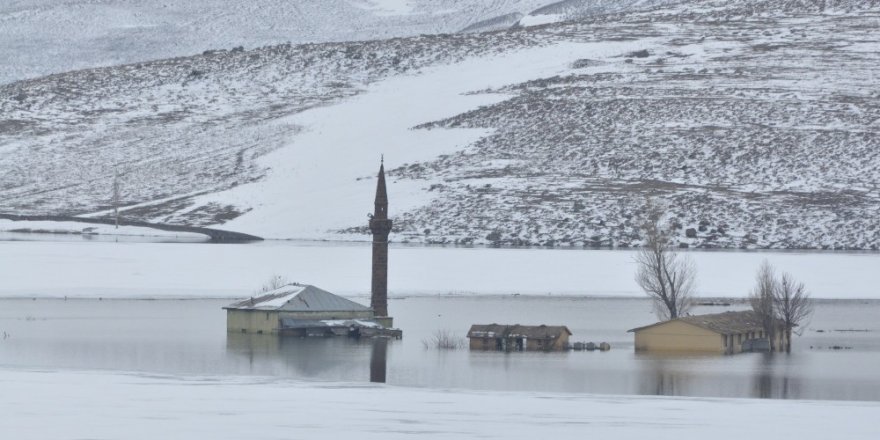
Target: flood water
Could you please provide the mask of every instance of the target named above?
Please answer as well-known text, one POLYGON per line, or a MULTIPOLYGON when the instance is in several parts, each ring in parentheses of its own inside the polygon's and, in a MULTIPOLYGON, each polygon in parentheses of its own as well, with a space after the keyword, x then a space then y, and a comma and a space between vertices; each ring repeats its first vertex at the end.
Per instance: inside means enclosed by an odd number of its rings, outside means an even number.
MULTIPOLYGON (((397 326, 404 330, 404 339, 383 344, 348 339, 282 338, 269 335, 226 334, 224 305, 230 300, 120 300, 0 299, 0 366, 7 368, 50 369, 95 369, 193 375, 256 375, 323 381, 354 381, 385 380, 388 384, 419 387, 627 394, 851 400, 880 400, 880 328, 875 317, 880 316, 880 300, 840 300, 819 302, 804 336, 795 338, 792 354, 741 354, 732 356, 652 355, 634 353, 631 329, 655 321, 648 300, 546 296, 432 296, 391 299, 389 306, 397 326), (472 323, 492 323, 566 325, 573 331, 572 342, 609 342, 613 348, 607 352, 511 353, 426 349, 422 343, 440 329, 463 337, 472 323)), ((711 313, 745 308, 743 303, 722 307, 700 306, 694 313, 711 313)))

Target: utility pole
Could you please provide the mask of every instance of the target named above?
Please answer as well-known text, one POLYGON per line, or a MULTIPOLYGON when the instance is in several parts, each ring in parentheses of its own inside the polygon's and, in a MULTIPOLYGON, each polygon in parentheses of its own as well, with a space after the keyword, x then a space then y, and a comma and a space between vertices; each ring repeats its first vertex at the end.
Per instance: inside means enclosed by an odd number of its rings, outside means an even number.
POLYGON ((117 169, 114 169, 114 178, 112 186, 113 195, 112 193, 113 201, 115 224, 115 228, 118 229, 119 227, 119 211, 120 197, 121 187, 119 174, 117 169))

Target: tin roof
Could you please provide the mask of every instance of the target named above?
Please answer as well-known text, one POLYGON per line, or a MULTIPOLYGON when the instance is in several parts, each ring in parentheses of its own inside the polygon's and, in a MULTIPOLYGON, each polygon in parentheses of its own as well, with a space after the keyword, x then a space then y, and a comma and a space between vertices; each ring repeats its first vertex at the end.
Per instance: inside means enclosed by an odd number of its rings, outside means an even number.
POLYGON ((467 335, 468 338, 476 337, 481 338, 486 337, 490 338, 523 337, 531 339, 556 339, 564 333, 572 334, 566 326, 550 326, 542 325, 538 326, 510 325, 493 324, 484 325, 472 325, 467 335))
POLYGON ((763 327, 760 320, 753 311, 748 310, 746 311, 730 311, 714 314, 688 316, 666 321, 656 323, 649 325, 628 330, 628 332, 634 332, 668 323, 674 321, 680 321, 713 331, 720 334, 736 334, 754 331, 761 331, 763 327))
POLYGON ((343 327, 349 328, 356 327, 368 327, 377 328, 382 327, 377 323, 370 320, 361 320, 357 319, 347 320, 308 320, 288 318, 282 318, 280 321, 280 329, 294 329, 343 327))
POLYGON ((237 302, 225 307, 225 309, 278 311, 305 312, 368 311, 370 308, 311 285, 295 284, 288 284, 278 289, 268 292, 264 295, 237 302))

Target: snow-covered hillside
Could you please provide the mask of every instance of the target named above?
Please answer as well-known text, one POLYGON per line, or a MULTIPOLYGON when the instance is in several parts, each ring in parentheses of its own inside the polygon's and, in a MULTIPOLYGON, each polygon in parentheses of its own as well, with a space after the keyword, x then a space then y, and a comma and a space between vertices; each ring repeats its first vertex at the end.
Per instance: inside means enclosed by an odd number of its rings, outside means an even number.
POLYGON ((564 246, 636 246, 648 203, 665 210, 683 245, 708 247, 876 249, 880 244, 880 136, 880 112, 877 68, 880 63, 880 0, 818 1, 700 0, 687 2, 628 2, 644 10, 583 17, 570 8, 586 2, 569 1, 542 11, 557 18, 544 25, 523 26, 534 13, 487 19, 458 23, 461 29, 484 20, 487 28, 513 26, 500 32, 447 34, 366 42, 268 46, 250 50, 213 51, 190 57, 72 72, 0 86, 0 211, 103 215, 108 208, 114 170, 122 171, 128 218, 176 223, 212 224, 274 238, 363 238, 379 154, 385 153, 396 239, 411 242, 521 244, 564 246))
MULTIPOLYGON (((519 17, 547 6, 554 0, 239 0, 232 1, 194 0, 171 2, 164 0, 73 0, 57 1, 35 0, 4 0, 0 5, 0 69, 0 84, 69 70, 114 65, 195 54, 207 50, 242 46, 250 48, 271 44, 369 40, 425 34, 452 33, 465 29, 487 29, 483 22, 498 23, 498 18, 513 14, 519 17)), ((567 11, 580 15, 631 9, 665 1, 661 0, 588 0, 567 11)))

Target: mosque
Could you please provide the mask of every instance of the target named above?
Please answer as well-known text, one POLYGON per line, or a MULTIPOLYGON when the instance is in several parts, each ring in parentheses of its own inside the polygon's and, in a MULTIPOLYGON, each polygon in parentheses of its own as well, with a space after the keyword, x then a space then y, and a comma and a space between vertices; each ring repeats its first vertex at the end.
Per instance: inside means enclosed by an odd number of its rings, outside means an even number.
POLYGON ((388 237, 392 228, 392 220, 388 218, 388 202, 383 162, 379 168, 374 207, 374 212, 370 215, 369 226, 373 237, 372 258, 371 302, 368 307, 311 285, 294 283, 224 307, 227 312, 227 330, 231 332, 304 336, 341 336, 364 337, 379 336, 402 337, 401 330, 393 328, 393 318, 389 316, 387 296, 388 252, 388 237))

